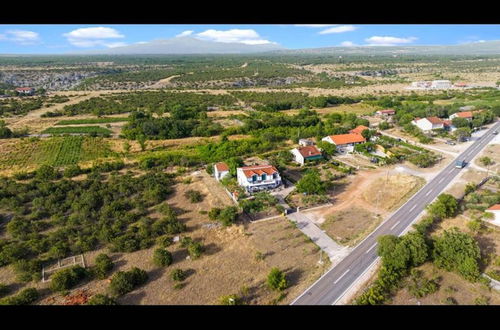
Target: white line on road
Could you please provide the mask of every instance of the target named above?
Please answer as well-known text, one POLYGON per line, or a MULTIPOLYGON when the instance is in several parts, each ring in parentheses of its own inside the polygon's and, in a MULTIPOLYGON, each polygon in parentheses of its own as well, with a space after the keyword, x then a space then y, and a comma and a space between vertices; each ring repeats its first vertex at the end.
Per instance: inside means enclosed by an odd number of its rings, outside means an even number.
POLYGON ((390 229, 391 230, 395 228, 400 222, 400 221, 396 222, 390 229))
POLYGON ((445 178, 444 177, 437 183, 441 183, 445 178))
MULTIPOLYGON (((410 210, 409 212, 410 212, 418 205, 415 204, 410 210)), ((427 195, 426 194, 426 196, 427 196, 427 195)), ((392 229, 392 228, 391 227, 391 229, 392 229)))
POLYGON ((350 270, 351 269, 347 269, 335 282, 334 280, 334 284, 338 284, 336 283, 339 282, 350 270))
POLYGON ((431 189, 424 195, 427 196, 431 193, 433 189, 431 189))
POLYGON ((378 243, 374 243, 365 253, 366 254, 374 248, 377 244, 378 243))

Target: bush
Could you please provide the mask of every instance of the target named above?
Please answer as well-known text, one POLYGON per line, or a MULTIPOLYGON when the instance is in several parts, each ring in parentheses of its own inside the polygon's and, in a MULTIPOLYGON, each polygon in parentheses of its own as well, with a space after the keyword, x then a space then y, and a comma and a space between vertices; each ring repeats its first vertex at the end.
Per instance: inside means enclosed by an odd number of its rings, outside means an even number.
POLYGON ((192 259, 196 259, 199 258, 204 250, 204 249, 203 245, 199 242, 192 242, 187 248, 189 254, 192 259))
POLYGON ((185 192, 184 196, 189 199, 191 203, 198 203, 202 201, 203 199, 203 195, 198 191, 193 190, 189 190, 185 192))
POLYGON ((153 257, 153 261, 156 266, 162 267, 171 265, 173 261, 172 254, 168 251, 164 249, 155 249, 153 257))
POLYGON ((173 243, 173 239, 172 237, 168 235, 163 235, 165 236, 158 237, 156 241, 158 245, 159 245, 164 248, 165 248, 172 245, 173 243))
POLYGON ((409 292, 416 298, 421 298, 426 296, 437 291, 439 287, 437 283, 433 280, 430 280, 424 277, 423 276, 423 272, 416 269, 412 269, 408 287, 409 292))
POLYGON ((52 291, 57 292, 61 292, 66 291, 70 289, 76 285, 88 275, 88 273, 83 267, 79 266, 75 266, 70 268, 64 269, 57 272, 51 276, 51 280, 50 287, 52 291))
POLYGON ((219 298, 220 305, 241 305, 242 303, 242 298, 237 295, 233 294, 231 295, 223 296, 219 298))
POLYGON ((9 291, 9 289, 7 285, 3 284, 0 283, 0 297, 5 296, 9 291))
POLYGON ((478 244, 474 238, 468 234, 461 232, 455 227, 448 231, 445 230, 443 234, 435 239, 434 244, 433 258, 437 267, 450 271, 455 271, 457 272, 466 279, 473 282, 478 280, 480 275, 479 267, 480 251, 478 244))
POLYGON ((99 294, 95 294, 97 295, 92 296, 86 304, 89 305, 118 305, 118 303, 112 298, 107 295, 99 294))
POLYGON ((42 165, 36 170, 35 174, 36 178, 37 178, 41 180, 54 180, 59 178, 59 174, 55 168, 54 170, 54 167, 47 165, 42 165))
POLYGON ((104 254, 100 254, 96 257, 95 261, 95 265, 93 269, 93 271, 95 275, 98 279, 105 279, 110 271, 113 269, 114 265, 111 259, 108 255, 104 254))
POLYGON ((126 272, 120 271, 115 274, 111 280, 110 287, 111 292, 116 295, 122 295, 132 291, 137 287, 145 283, 148 279, 148 275, 145 271, 135 267, 126 272))
POLYGON ((180 282, 184 280, 187 276, 187 274, 181 269, 174 269, 170 274, 171 279, 175 281, 180 282))
POLYGON ((320 173, 316 169, 312 170, 308 170, 304 176, 297 182, 296 187, 297 191, 301 193, 314 194, 321 194, 325 193, 326 189, 325 183, 321 181, 320 173))
POLYGON ((286 278, 286 275, 282 271, 277 268, 272 268, 267 278, 267 283, 270 288, 274 290, 281 291, 285 290, 288 286, 288 282, 286 278))
POLYGON ((28 305, 34 302, 39 298, 39 294, 37 290, 34 288, 26 288, 28 289, 24 289, 17 295, 12 297, 8 297, 1 300, 0 301, 0 305, 28 305))
POLYGON ((77 165, 71 165, 67 167, 66 167, 63 173, 63 176, 67 178, 69 178, 74 177, 83 173, 84 171, 77 165))

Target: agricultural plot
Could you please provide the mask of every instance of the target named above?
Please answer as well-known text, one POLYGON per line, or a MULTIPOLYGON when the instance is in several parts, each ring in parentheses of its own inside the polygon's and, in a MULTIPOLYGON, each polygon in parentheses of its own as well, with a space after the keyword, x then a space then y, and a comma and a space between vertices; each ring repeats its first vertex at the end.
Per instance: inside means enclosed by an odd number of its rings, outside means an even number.
POLYGON ((43 164, 54 166, 65 166, 78 163, 77 162, 94 160, 100 158, 112 157, 115 153, 111 151, 109 145, 103 138, 95 137, 69 136, 67 137, 56 137, 45 139, 36 139, 22 140, 14 145, 9 146, 9 151, 0 160, 0 171, 11 170, 11 171, 24 170, 31 170, 43 164))
POLYGON ((98 126, 72 126, 68 127, 51 127, 43 131, 42 134, 92 134, 107 135, 111 135, 112 131, 108 129, 98 126))
POLYGON ((129 119, 125 117, 123 118, 118 118, 112 117, 110 118, 88 118, 84 119, 66 120, 62 120, 56 123, 56 125, 73 125, 92 124, 103 124, 108 123, 125 122, 129 120, 129 119))

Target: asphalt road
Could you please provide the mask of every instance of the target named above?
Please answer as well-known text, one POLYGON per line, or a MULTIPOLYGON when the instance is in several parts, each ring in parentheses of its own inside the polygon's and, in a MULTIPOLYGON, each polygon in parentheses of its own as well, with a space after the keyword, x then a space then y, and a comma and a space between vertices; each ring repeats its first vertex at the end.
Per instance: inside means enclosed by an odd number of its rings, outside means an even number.
POLYGON ((393 214, 352 250, 350 254, 324 275, 300 296, 292 302, 292 305, 332 305, 343 296, 349 287, 355 283, 358 279, 377 259, 377 237, 389 234, 400 236, 415 221, 418 216, 462 170, 455 167, 455 160, 465 160, 468 164, 495 136, 492 132, 500 129, 500 122, 498 122, 455 159, 434 178, 393 214))

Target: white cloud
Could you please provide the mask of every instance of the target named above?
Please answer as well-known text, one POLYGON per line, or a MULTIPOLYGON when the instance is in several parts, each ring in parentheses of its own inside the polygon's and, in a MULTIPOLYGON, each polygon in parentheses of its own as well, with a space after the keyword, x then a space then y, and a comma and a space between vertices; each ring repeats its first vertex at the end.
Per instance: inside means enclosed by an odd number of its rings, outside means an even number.
POLYGON ((388 36, 373 36, 364 40, 368 43, 367 46, 394 46, 400 44, 406 44, 411 43, 418 39, 419 38, 413 37, 403 38, 388 36))
POLYGON ((339 25, 341 26, 336 26, 320 31, 319 34, 332 34, 348 32, 353 31, 357 29, 358 28, 352 25, 339 25))
POLYGON ((187 36, 192 35, 192 33, 195 31, 191 30, 188 30, 184 31, 181 33, 175 36, 178 37, 183 37, 187 36))
POLYGON ((268 44, 275 43, 268 40, 262 39, 260 35, 256 31, 252 29, 242 29, 218 30, 210 29, 203 32, 195 34, 197 37, 204 40, 208 40, 217 42, 232 43, 240 43, 252 45, 263 44, 268 44))
POLYGON ((300 27, 318 28, 321 28, 333 26, 337 26, 334 24, 296 24, 293 26, 300 27))
POLYGON ((121 34, 116 30, 112 28, 104 27, 93 27, 89 28, 82 28, 74 30, 68 33, 63 34, 64 37, 66 37, 69 43, 77 47, 83 47, 81 48, 103 46, 111 48, 114 47, 124 46, 126 44, 122 42, 110 42, 106 39, 113 39, 124 38, 125 36, 121 34))
POLYGON ((9 30, 4 33, 0 35, 0 41, 9 41, 23 45, 32 45, 40 42, 39 34, 36 32, 25 30, 9 30))
POLYGON ((341 44, 341 46, 346 47, 352 47, 357 46, 356 44, 351 41, 343 41, 341 44))

